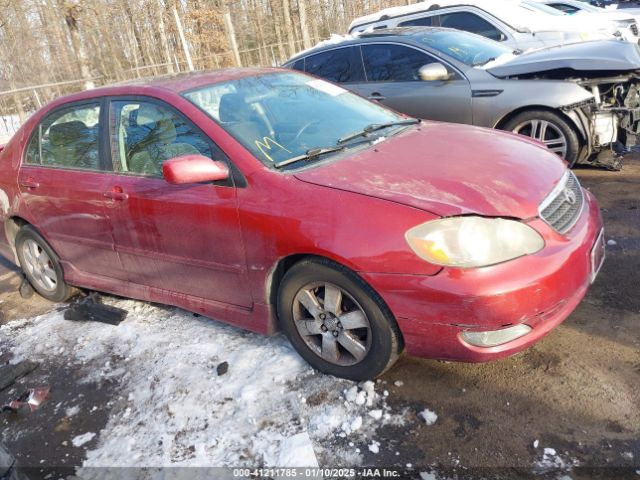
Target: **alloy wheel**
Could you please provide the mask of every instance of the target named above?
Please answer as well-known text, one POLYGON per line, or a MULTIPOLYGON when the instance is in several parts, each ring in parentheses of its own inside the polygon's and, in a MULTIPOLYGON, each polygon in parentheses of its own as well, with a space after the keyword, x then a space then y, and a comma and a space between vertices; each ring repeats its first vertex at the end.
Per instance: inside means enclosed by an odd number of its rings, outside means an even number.
POLYGON ((295 326, 302 339, 312 351, 324 360, 336 365, 347 366, 358 364, 366 357, 371 347, 371 328, 368 317, 363 309, 348 292, 331 283, 323 282, 309 284, 300 289, 295 297, 293 307, 293 315, 295 326))
POLYGON ((30 278, 38 287, 48 292, 52 292, 56 290, 58 282, 57 275, 50 257, 42 247, 38 243, 31 239, 26 239, 22 246, 22 253, 25 263, 23 267, 30 278))
POLYGON ((559 127, 552 123, 546 120, 528 120, 519 124, 512 130, 513 132, 533 138, 542 142, 553 152, 566 159, 568 148, 568 141, 566 137, 559 127))

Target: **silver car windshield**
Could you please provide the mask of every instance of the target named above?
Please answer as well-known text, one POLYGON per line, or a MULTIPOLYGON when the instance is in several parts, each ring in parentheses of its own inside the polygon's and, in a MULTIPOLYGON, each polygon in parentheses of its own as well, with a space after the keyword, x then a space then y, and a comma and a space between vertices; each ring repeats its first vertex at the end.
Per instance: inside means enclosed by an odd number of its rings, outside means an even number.
POLYGON ((475 35, 464 32, 460 32, 451 30, 434 32, 422 35, 416 35, 414 38, 424 45, 434 49, 463 63, 469 66, 477 66, 482 65, 503 55, 511 53, 514 51, 497 42, 475 35))
MULTIPOLYGON (((276 166, 283 162, 318 151, 324 152, 338 145, 340 139, 373 125, 394 124, 406 118, 352 93, 334 84, 302 74, 285 72, 260 75, 210 85, 184 94, 190 101, 203 110, 265 164, 276 166)), ((389 130, 400 128, 402 126, 390 126, 389 130)), ((335 152, 349 147, 343 146, 335 152)))

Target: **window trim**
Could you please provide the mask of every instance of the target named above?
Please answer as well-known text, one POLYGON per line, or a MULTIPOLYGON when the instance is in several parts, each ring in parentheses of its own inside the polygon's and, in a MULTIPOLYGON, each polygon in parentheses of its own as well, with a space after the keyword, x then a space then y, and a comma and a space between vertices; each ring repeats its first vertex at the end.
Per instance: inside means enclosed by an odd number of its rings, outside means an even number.
POLYGON ((221 158, 212 160, 225 162, 229 168, 230 174, 228 179, 220 181, 210 182, 205 182, 217 186, 239 188, 246 188, 247 184, 246 179, 224 151, 204 130, 197 125, 184 113, 176 107, 163 99, 151 96, 136 94, 131 95, 110 95, 106 97, 107 108, 105 110, 108 116, 107 123, 107 128, 108 148, 106 154, 112 169, 109 173, 120 176, 161 180, 165 180, 162 175, 149 175, 138 173, 123 172, 115 170, 115 160, 111 146, 113 139, 115 142, 115 132, 112 140, 112 130, 111 119, 115 120, 115 116, 111 116, 114 102, 143 102, 156 104, 166 108, 181 118, 199 134, 208 143, 212 153, 221 152, 221 158))
POLYGON ((104 96, 100 96, 87 99, 65 103, 51 110, 42 116, 29 136, 28 140, 23 151, 20 167, 46 168, 71 171, 99 173, 113 173, 113 166, 109 159, 105 156, 104 125, 104 118, 106 102, 104 96), (55 115, 76 109, 85 105, 97 105, 101 108, 99 114, 98 141, 98 155, 99 161, 103 169, 101 170, 74 167, 63 165, 57 165, 53 164, 49 165, 30 163, 27 161, 27 157, 31 143, 36 135, 38 136, 39 152, 40 161, 42 162, 42 148, 41 129, 43 124, 51 117, 55 115))

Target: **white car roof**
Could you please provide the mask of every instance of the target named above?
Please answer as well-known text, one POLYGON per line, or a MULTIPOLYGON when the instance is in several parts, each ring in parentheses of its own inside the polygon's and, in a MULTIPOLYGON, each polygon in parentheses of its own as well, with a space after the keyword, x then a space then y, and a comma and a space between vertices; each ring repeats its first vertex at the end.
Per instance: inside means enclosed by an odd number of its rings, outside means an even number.
POLYGON ((479 8, 496 17, 517 30, 534 32, 551 31, 575 31, 578 27, 577 22, 569 20, 570 16, 559 16, 551 15, 527 6, 518 0, 427 0, 419 3, 405 6, 384 9, 375 13, 357 18, 350 24, 349 31, 364 24, 381 21, 383 17, 397 17, 426 11, 433 7, 474 6, 479 8))

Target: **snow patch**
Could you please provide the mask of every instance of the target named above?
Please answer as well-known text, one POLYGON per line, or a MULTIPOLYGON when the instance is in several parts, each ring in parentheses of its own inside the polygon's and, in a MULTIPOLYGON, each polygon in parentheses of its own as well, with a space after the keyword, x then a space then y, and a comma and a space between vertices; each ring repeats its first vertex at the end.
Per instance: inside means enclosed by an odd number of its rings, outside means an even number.
POLYGON ((422 418, 426 424, 426 425, 430 426, 436 423, 438 416, 436 413, 428 409, 424 409, 423 411, 419 412, 418 416, 422 418))
MULTIPOLYGON (((392 412, 385 396, 376 392, 374 381, 355 385, 349 381, 317 373, 296 353, 282 334, 267 338, 204 318, 197 318, 183 310, 104 296, 104 302, 129 311, 126 320, 117 326, 94 322, 71 322, 63 319, 63 312, 55 311, 30 319, 13 321, 0 326, 0 334, 8 338, 15 362, 28 358, 34 361, 58 362, 75 367, 82 382, 88 383, 117 380, 120 390, 118 395, 98 407, 107 411, 109 420, 103 431, 78 436, 72 441, 85 443, 97 436, 98 442, 88 452, 83 467, 120 466, 124 467, 203 466, 284 466, 288 449, 297 452, 294 457, 312 466, 325 462, 358 465, 362 462, 359 449, 347 446, 349 441, 365 445, 381 425, 402 425, 410 415, 410 411, 392 412), (223 360, 229 363, 228 373, 220 377, 216 370, 223 360)), ((77 415, 76 407, 71 407, 66 413, 77 415)))
POLYGON ((95 433, 91 432, 87 432, 87 433, 80 435, 77 436, 72 439, 72 443, 75 447, 79 447, 84 445, 92 440, 96 435, 95 433))

